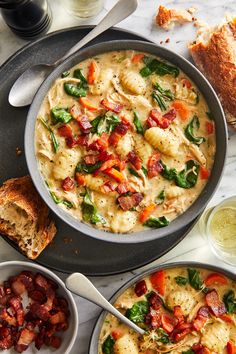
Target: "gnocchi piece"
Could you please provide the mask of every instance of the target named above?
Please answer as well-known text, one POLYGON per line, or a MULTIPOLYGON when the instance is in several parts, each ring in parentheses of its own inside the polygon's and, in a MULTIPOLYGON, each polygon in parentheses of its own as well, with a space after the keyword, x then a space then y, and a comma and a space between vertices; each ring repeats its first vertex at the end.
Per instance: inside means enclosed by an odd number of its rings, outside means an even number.
POLYGON ((132 152, 133 145, 133 141, 132 137, 130 133, 127 133, 125 136, 120 139, 116 147, 116 152, 124 159, 131 150, 132 152))
POLYGON ((139 156, 145 164, 147 164, 149 157, 152 155, 153 149, 150 144, 146 141, 145 141, 141 135, 137 134, 134 137, 135 145, 135 149, 139 156))
POLYGON ((145 138, 153 147, 157 149, 164 154, 174 157, 178 155, 179 145, 180 145, 178 140, 170 130, 165 129, 165 130, 158 127, 154 127, 147 129, 145 133, 145 138))
POLYGON ((184 189, 177 186, 171 186, 169 187, 165 190, 165 194, 167 198, 171 199, 173 198, 177 198, 183 194, 184 193, 184 189))
POLYGON ((127 334, 125 334, 116 341, 114 347, 114 353, 117 354, 138 354, 139 352, 137 344, 136 344, 131 335, 127 334))
POLYGON ((64 149, 63 151, 59 151, 56 155, 54 160, 53 175, 56 180, 64 179, 69 176, 73 176, 75 169, 76 166, 81 157, 81 153, 79 150, 73 149, 75 150, 69 149, 64 149))
POLYGON ((114 215, 111 221, 111 228, 113 232, 118 233, 124 233, 130 231, 134 226, 136 224, 137 218, 134 212, 128 211, 125 212, 121 211, 117 211, 114 215))
POLYGON ((174 84, 175 90, 175 95, 177 99, 183 100, 190 104, 194 105, 196 104, 198 99, 198 95, 193 88, 189 88, 181 82, 174 84))
POLYGON ((203 335, 201 339, 201 344, 206 346, 211 350, 218 353, 222 353, 228 342, 230 338, 229 335, 229 327, 226 326, 228 325, 222 322, 216 322, 215 320, 215 322, 208 324, 204 329, 203 335))
POLYGON ((113 70, 110 68, 106 68, 108 69, 102 69, 100 73, 99 77, 97 81, 93 86, 91 89, 91 93, 95 95, 99 95, 108 90, 109 87, 111 83, 111 81, 113 77, 113 70))
POLYGON ((180 290, 182 291, 173 291, 169 293, 166 299, 166 302, 167 306, 173 310, 175 306, 181 306, 181 308, 185 316, 189 315, 189 314, 195 305, 196 303, 196 301, 189 291, 185 290, 180 290))
POLYGON ((85 175, 85 183, 88 188, 94 191, 97 191, 102 193, 101 186, 105 183, 104 179, 99 177, 95 177, 90 174, 86 174, 88 175, 85 175))
POLYGON ((122 73, 121 78, 121 83, 124 88, 125 89, 130 92, 137 95, 141 95, 145 93, 146 88, 146 84, 144 79, 142 78, 140 74, 134 71, 130 71, 130 70, 122 73))

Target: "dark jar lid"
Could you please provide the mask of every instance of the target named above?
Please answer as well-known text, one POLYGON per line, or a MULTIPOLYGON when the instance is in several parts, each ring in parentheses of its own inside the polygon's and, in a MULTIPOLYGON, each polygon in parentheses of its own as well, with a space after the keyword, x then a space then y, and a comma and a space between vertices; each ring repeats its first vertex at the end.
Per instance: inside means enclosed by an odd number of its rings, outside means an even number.
POLYGON ((13 9, 20 5, 21 5, 27 2, 29 0, 0 0, 0 8, 9 9, 13 9))

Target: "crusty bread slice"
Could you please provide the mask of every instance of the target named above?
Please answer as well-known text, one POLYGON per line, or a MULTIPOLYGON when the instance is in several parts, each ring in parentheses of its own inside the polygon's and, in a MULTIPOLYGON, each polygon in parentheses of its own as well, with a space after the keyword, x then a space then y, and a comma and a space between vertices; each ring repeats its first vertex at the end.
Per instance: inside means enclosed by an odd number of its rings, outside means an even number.
POLYGON ((220 99, 224 109, 228 123, 236 130, 236 18, 225 22, 221 25, 214 28, 210 28, 202 25, 199 29, 196 41, 189 45, 189 49, 194 61, 202 72, 209 80, 216 91, 220 99))
POLYGON ((169 9, 162 5, 160 5, 156 16, 156 24, 166 30, 167 30, 171 29, 174 25, 175 23, 182 24, 186 23, 187 22, 191 22, 194 20, 192 14, 194 11, 194 9, 185 10, 177 9, 169 9))
POLYGON ((20 249, 28 258, 33 259, 37 258, 44 249, 52 240, 56 233, 56 228, 54 222, 49 219, 49 210, 37 192, 29 175, 19 178, 8 179, 0 188, 0 233, 7 236, 16 243, 20 249))

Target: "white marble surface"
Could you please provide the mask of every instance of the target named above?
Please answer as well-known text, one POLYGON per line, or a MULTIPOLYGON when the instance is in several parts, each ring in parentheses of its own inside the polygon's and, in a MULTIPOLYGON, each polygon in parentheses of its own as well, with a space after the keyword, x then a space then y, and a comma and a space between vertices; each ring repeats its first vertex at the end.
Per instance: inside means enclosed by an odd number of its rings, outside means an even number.
MULTIPOLYGON (((145 267, 124 274, 106 277, 100 277, 91 279, 101 292, 108 298, 127 280, 136 274, 149 267, 163 262, 191 260, 200 261, 212 264, 217 264, 234 271, 234 268, 223 263, 215 258, 208 246, 205 239, 201 236, 197 225, 181 243, 171 251, 161 258, 145 267)), ((194 38, 195 33, 195 29, 192 24, 188 24, 182 27, 177 27, 170 32, 166 32, 159 29, 154 25, 154 19, 156 10, 160 2, 152 0, 140 0, 138 8, 132 16, 119 24, 119 27, 134 31, 147 37, 157 43, 170 38, 170 42, 162 44, 188 58, 187 43, 194 38)), ((173 1, 163 0, 161 3, 171 7, 187 8, 192 5, 198 9, 196 15, 198 18, 211 23, 217 23, 221 21, 225 13, 236 13, 236 0, 201 0, 195 1, 177 0, 173 1)), ((80 323, 77 339, 71 354, 87 354, 89 341, 93 326, 100 311, 96 306, 91 304, 80 298, 75 297, 78 308, 80 323)), ((236 171, 236 134, 230 134, 226 165, 221 182, 209 205, 213 205, 226 197, 236 194, 236 185, 235 181, 236 171)), ((62 28, 86 24, 97 24, 106 12, 115 2, 115 0, 106 0, 103 11, 94 19, 82 20, 69 16, 57 0, 49 0, 51 6, 53 11, 53 22, 50 31, 54 31, 62 28)), ((20 39, 10 32, 0 17, 0 64, 2 63, 19 48, 27 43, 20 39)), ((4 241, 0 239, 0 261, 13 260, 20 260, 24 259, 4 241)), ((58 274, 64 279, 66 275, 58 274)))

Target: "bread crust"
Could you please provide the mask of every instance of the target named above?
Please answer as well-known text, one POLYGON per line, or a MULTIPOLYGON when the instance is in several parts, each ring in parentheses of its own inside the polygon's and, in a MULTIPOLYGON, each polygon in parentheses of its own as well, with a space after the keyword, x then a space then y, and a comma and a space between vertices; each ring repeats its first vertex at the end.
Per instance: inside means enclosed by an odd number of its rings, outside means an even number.
POLYGON ((19 209, 26 214, 27 219, 33 223, 35 223, 37 232, 36 235, 28 235, 33 240, 32 245, 37 244, 37 250, 31 249, 29 250, 25 249, 24 243, 20 235, 16 234, 14 226, 14 219, 13 224, 9 224, 6 220, 0 218, 0 233, 8 237, 12 240, 17 243, 22 252, 25 253, 28 258, 36 259, 43 250, 53 239, 56 233, 56 228, 54 222, 49 219, 49 210, 37 192, 29 175, 18 178, 13 178, 6 181, 0 188, 0 203, 1 207, 11 205, 19 209))
POLYGON ((170 9, 169 9, 162 5, 160 5, 156 16, 156 24, 160 27, 164 28, 165 30, 169 30, 174 24, 175 22, 181 24, 185 23, 186 22, 192 22, 193 20, 192 16, 190 12, 186 10, 170 9))
POLYGON ((216 91, 223 106, 228 123, 236 130, 236 20, 224 24, 211 34, 210 39, 206 45, 202 42, 194 43, 189 46, 189 49, 194 61, 201 71, 208 79, 216 91))

